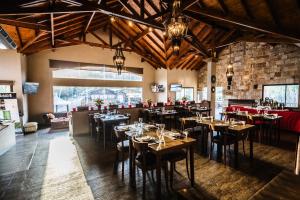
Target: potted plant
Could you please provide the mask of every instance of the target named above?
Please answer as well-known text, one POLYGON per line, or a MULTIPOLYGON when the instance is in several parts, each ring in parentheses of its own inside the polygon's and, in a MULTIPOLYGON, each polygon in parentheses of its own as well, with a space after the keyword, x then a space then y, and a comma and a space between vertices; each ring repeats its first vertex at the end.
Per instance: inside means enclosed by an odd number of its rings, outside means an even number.
POLYGON ((182 96, 182 100, 183 104, 185 104, 187 100, 188 99, 184 96, 183 98, 182 96))
POLYGON ((102 99, 98 98, 96 100, 95 98, 95 102, 94 100, 96 106, 98 107, 98 110, 101 110, 101 106, 104 102, 102 99))

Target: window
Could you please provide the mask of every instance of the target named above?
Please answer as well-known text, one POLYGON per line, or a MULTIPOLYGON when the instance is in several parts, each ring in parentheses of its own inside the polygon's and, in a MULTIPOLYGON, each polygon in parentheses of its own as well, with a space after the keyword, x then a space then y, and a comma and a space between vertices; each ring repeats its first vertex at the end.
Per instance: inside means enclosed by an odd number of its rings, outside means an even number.
POLYGON ((8 85, 0 85, 0 93, 7 93, 11 92, 10 86, 8 85))
POLYGON ((0 93, 8 93, 13 92, 13 81, 1 81, 0 79, 0 93))
POLYGON ((175 96, 176 101, 178 101, 182 100, 183 97, 187 97, 185 98, 189 101, 193 101, 194 99, 194 88, 190 87, 183 87, 180 91, 176 92, 176 98, 175 96))
POLYGON ((271 99, 275 100, 280 103, 284 103, 286 107, 298 107, 299 97, 299 85, 297 84, 282 84, 280 85, 264 85, 263 88, 263 99, 265 99, 267 97, 271 99))
POLYGON ((60 78, 75 79, 79 79, 100 80, 109 80, 128 81, 137 81, 141 82, 143 79, 143 75, 141 74, 123 70, 120 76, 117 72, 116 68, 108 67, 102 67, 98 66, 100 67, 87 67, 68 69, 59 69, 53 70, 53 78, 60 78))
POLYGON ((126 106, 130 104, 133 105, 138 103, 142 101, 142 88, 140 87, 86 87, 64 86, 54 86, 53 88, 54 108, 54 112, 66 112, 75 107, 80 106, 95 106, 94 101, 96 98, 100 98, 104 100, 104 106, 111 104, 124 105, 126 106))

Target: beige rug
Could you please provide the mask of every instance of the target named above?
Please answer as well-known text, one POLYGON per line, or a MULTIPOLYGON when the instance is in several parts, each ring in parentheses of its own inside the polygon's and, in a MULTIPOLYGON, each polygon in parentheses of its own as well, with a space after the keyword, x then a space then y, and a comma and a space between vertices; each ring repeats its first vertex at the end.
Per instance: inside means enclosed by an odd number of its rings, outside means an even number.
POLYGON ((93 195, 89 186, 86 181, 79 159, 77 153, 76 148, 72 142, 72 139, 67 137, 60 137, 54 139, 50 141, 49 147, 49 151, 46 170, 44 176, 40 199, 43 200, 66 200, 64 199, 73 200, 94 200, 93 195))

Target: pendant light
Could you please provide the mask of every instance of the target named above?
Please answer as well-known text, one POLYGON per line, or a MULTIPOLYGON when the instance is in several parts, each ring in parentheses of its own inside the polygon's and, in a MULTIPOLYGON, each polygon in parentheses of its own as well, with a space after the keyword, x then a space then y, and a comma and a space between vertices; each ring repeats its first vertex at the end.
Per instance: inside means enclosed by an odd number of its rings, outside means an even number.
POLYGON ((117 67, 118 75, 120 75, 123 67, 124 67, 125 61, 125 57, 122 50, 121 45, 118 45, 116 49, 115 55, 113 57, 113 61, 115 66, 117 67))
POLYGON ((229 63, 227 67, 226 73, 227 81, 228 85, 227 83, 227 89, 229 90, 231 89, 232 81, 234 73, 232 64, 231 59, 231 46, 229 46, 229 52, 230 50, 229 55, 230 53, 229 63))
POLYGON ((187 34, 188 26, 187 19, 181 12, 181 0, 175 0, 173 1, 172 10, 172 16, 166 27, 166 32, 169 38, 172 42, 173 52, 173 54, 178 55, 181 42, 181 39, 187 34))

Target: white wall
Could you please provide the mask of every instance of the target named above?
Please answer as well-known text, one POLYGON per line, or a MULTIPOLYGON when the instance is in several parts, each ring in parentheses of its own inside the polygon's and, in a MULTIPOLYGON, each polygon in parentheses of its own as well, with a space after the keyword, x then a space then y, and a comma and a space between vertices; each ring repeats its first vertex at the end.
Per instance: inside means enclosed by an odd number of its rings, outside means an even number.
MULTIPOLYGON (((56 51, 47 50, 28 56, 28 80, 41 83, 38 93, 29 97, 29 108, 30 118, 35 121, 42 121, 41 119, 42 113, 53 112, 53 98, 52 89, 54 82, 52 79, 51 69, 49 67, 49 59, 80 62, 113 65, 113 57, 116 50, 105 49, 83 45, 76 46, 65 47, 54 50, 56 51)), ((155 69, 146 62, 141 62, 141 57, 134 53, 124 52, 125 58, 126 56, 125 66, 132 67, 139 67, 144 69, 144 73, 143 82, 139 83, 130 83, 122 81, 112 83, 112 81, 99 81, 96 83, 92 81, 88 81, 85 83, 101 86, 105 86, 113 84, 116 88, 118 85, 119 87, 134 86, 131 84, 135 84, 143 88, 143 98, 146 99, 150 98, 154 100, 155 96, 151 91, 150 85, 155 81, 155 69)), ((94 41, 94 39, 89 36, 87 41, 94 41)), ((71 80, 69 83, 64 82, 63 84, 73 84, 71 80)), ((57 81, 55 84, 59 84, 57 81)))
POLYGON ((16 50, 0 50, 0 80, 14 81, 13 90, 13 91, 17 93, 18 104, 20 112, 24 113, 23 122, 27 122, 28 117, 27 102, 27 95, 23 95, 22 86, 23 84, 26 80, 26 56, 23 55, 19 53, 18 54, 16 50))
POLYGON ((167 70, 165 69, 157 69, 155 72, 155 83, 160 84, 158 85, 163 85, 165 89, 165 91, 164 92, 156 93, 155 92, 156 99, 153 101, 162 102, 166 102, 167 100, 168 81, 167 80, 168 76, 167 78, 168 73, 167 75, 167 70))
POLYGON ((164 85, 165 89, 165 92, 156 94, 156 101, 161 102, 166 102, 168 97, 170 97, 174 102, 175 100, 175 92, 170 92, 170 84, 177 83, 182 84, 183 87, 193 87, 194 89, 194 99, 196 100, 197 87, 197 83, 198 71, 196 71, 177 69, 170 70, 164 69, 157 69, 155 73, 155 81, 157 84, 164 85))
POLYGON ((194 89, 194 100, 196 100, 197 88, 197 83, 198 71, 194 70, 193 71, 189 70, 175 69, 171 69, 173 70, 168 70, 168 97, 172 97, 171 98, 173 102, 175 98, 175 92, 170 92, 169 89, 170 84, 174 83, 178 83, 182 84, 183 87, 193 87, 194 89))

